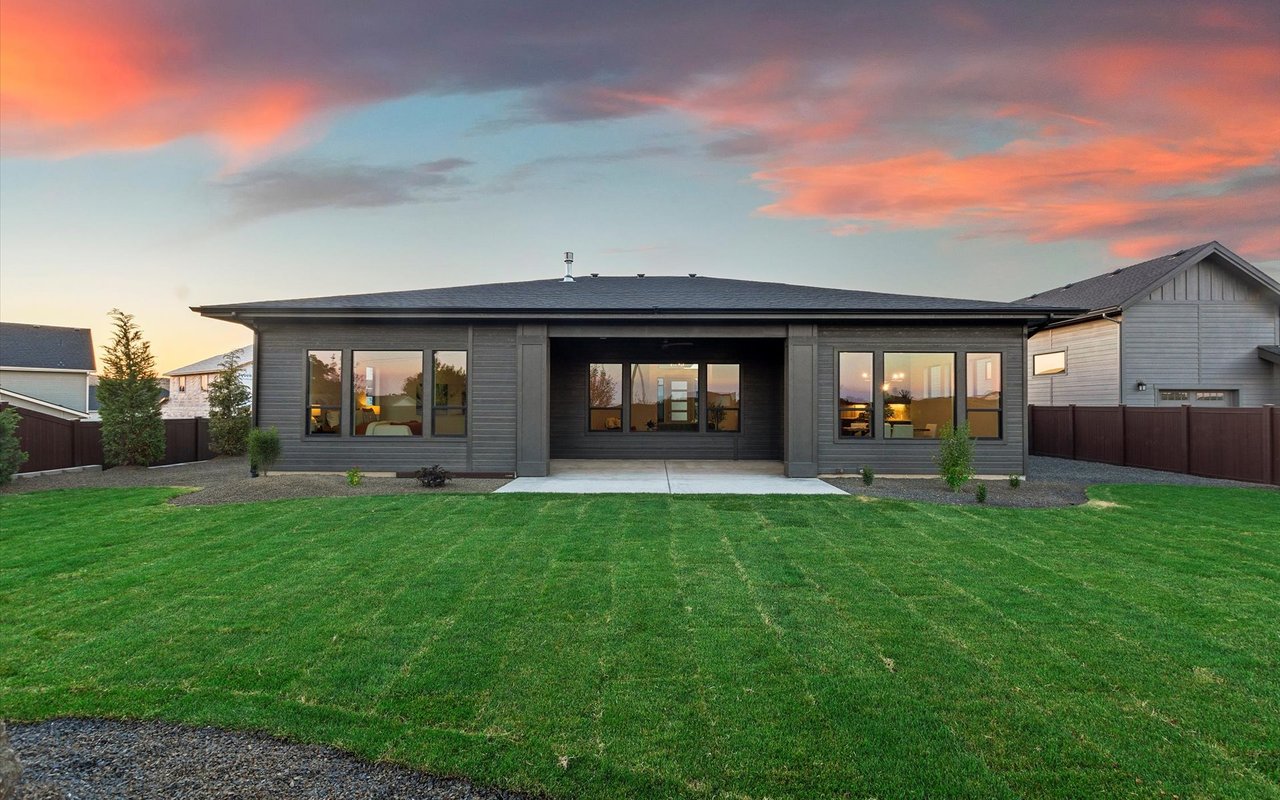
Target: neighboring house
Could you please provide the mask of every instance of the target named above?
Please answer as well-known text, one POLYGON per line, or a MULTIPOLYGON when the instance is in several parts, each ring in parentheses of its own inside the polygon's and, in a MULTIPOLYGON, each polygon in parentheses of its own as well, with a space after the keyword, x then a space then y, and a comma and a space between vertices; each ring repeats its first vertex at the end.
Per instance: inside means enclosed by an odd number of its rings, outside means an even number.
POLYGON ((89 415, 89 386, 95 363, 91 332, 87 329, 14 323, 0 323, 0 402, 66 419, 86 419, 89 415))
POLYGON ((1008 303, 909 296, 691 276, 687 277, 590 277, 196 307, 203 316, 244 324, 255 332, 255 424, 280 429, 283 469, 407 471, 437 463, 456 473, 548 474, 552 459, 758 459, 782 461, 790 477, 855 471, 867 465, 882 474, 935 472, 936 438, 946 423, 968 418, 982 438, 975 443, 978 472, 1002 475, 1025 472, 1025 354, 1027 325, 1069 315, 1060 309, 1008 303))
POLYGON ((252 391, 253 379, 253 346, 247 346, 219 355, 210 357, 163 374, 168 379, 165 385, 167 397, 162 407, 162 413, 165 418, 209 417, 209 389, 220 370, 220 366, 227 355, 236 353, 240 362, 239 375, 242 382, 252 391))
POLYGON ((1027 297, 1018 302, 1088 308, 1088 312, 1069 320, 1054 322, 1031 336, 1028 346, 1028 399, 1031 404, 1134 405, 1254 406, 1280 403, 1280 283, 1215 241, 1027 297))

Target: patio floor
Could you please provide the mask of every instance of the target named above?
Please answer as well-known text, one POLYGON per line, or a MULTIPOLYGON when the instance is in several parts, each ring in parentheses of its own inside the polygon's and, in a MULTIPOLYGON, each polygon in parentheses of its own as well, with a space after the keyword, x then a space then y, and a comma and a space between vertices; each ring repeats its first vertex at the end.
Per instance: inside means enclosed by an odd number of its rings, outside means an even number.
POLYGON ((841 490, 819 479, 785 478, 781 462, 759 461, 670 460, 552 460, 548 477, 519 477, 494 491, 499 492, 600 493, 719 494, 845 494, 841 490))

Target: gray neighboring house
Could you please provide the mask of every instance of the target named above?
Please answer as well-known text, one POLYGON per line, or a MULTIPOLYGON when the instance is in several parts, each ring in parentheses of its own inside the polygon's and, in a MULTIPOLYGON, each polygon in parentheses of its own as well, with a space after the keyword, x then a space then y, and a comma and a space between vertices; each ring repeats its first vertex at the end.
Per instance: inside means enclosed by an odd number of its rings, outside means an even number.
POLYGON ((167 396, 162 409, 162 414, 166 419, 179 418, 208 417, 210 411, 208 389, 220 370, 220 366, 227 355, 235 353, 240 363, 238 373, 243 384, 251 389, 253 384, 253 346, 246 346, 193 363, 165 373, 167 396))
POLYGON ((202 315, 245 325, 254 332, 255 424, 279 428, 283 447, 280 470, 407 471, 438 463, 457 473, 548 474, 553 459, 754 459, 782 461, 788 476, 805 477, 871 467, 881 474, 934 472, 938 433, 947 421, 969 418, 978 432, 976 467, 981 474, 1025 473, 1025 363, 1028 326, 1079 313, 1048 306, 887 294, 695 276, 567 277, 560 279, 194 307, 202 315))
POLYGON ((1025 303, 1082 307, 1090 310, 1074 318, 1051 323, 1031 336, 1028 346, 1028 402, 1039 405, 1252 406, 1280 403, 1280 283, 1216 241, 1214 241, 1020 299, 1025 303))
POLYGON ((66 419, 86 419, 90 414, 90 381, 96 366, 90 329, 0 322, 0 402, 66 419))

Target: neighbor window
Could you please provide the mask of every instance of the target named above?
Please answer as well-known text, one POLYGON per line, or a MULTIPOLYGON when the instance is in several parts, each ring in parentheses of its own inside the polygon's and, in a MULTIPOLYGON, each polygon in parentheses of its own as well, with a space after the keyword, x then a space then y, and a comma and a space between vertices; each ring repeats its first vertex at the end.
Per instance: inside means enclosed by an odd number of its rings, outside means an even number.
POLYGON ((954 422, 955 388, 955 355, 951 353, 885 353, 883 358, 884 380, 881 388, 884 413, 884 437, 894 439, 925 438, 937 438, 945 424, 954 422))
POLYGON ((342 352, 338 350, 308 351, 307 430, 310 435, 337 435, 340 431, 342 384, 342 352))
POLYGON ((622 379, 623 369, 622 364, 593 364, 589 364, 588 377, 589 431, 622 431, 622 379))
POLYGON ((1164 401, 1188 401, 1190 398, 1190 392, 1183 390, 1159 390, 1159 400, 1164 401))
POLYGON ((698 431, 698 425, 699 364, 631 364, 631 396, 630 427, 631 431, 698 431))
POLYGON ((467 351, 434 351, 433 358, 432 434, 436 436, 467 436, 467 351))
POLYGON ((707 366, 707 431, 736 432, 741 431, 740 366, 736 364, 712 364, 707 366))
POLYGON ((210 374, 200 374, 200 387, 201 391, 206 391, 208 390, 210 374))
POLYGON ((873 436, 873 355, 868 352, 840 352, 838 356, 838 435, 842 438, 869 438, 873 436))
POLYGON ((178 376, 177 381, 178 392, 186 392, 186 376, 178 376))
POLYGON ((976 438, 1000 438, 1002 434, 1002 384, 1001 375, 1002 357, 1000 353, 968 353, 966 357, 967 415, 971 435, 976 438))
POLYGON ((423 351, 354 351, 352 357, 353 368, 352 385, 352 428, 354 435, 369 436, 421 436, 423 429, 423 351))
POLYGON ((1057 351, 1033 355, 1033 376, 1046 376, 1062 374, 1066 373, 1066 351, 1057 351))

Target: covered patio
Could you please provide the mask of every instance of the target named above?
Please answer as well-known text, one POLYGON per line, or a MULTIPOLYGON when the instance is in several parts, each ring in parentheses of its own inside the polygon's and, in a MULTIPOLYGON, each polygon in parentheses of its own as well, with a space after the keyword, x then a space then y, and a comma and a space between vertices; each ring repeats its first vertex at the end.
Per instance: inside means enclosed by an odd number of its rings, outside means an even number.
POLYGON ((791 494, 795 495, 844 494, 842 490, 817 478, 786 478, 781 461, 670 460, 650 459, 551 459, 550 474, 544 477, 519 477, 497 489, 498 493, 529 492, 584 494, 602 493, 707 494, 791 494))

